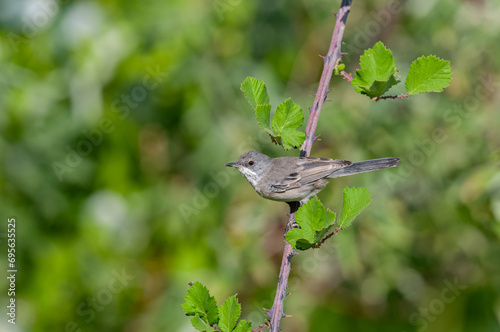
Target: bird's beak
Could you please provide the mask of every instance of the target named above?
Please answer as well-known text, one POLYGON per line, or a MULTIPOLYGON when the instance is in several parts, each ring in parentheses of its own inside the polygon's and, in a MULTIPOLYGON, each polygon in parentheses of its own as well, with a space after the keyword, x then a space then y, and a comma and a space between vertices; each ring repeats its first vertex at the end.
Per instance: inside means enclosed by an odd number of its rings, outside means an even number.
POLYGON ((226 166, 231 167, 236 167, 236 163, 234 162, 230 163, 224 165, 226 166))

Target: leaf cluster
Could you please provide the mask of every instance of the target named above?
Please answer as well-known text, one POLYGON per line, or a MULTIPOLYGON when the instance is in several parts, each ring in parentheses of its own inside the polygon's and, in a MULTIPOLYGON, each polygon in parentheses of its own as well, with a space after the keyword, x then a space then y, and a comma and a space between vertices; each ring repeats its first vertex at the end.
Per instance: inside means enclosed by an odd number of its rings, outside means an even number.
POLYGON ((275 143, 281 143, 285 151, 294 147, 299 147, 305 141, 305 133, 297 130, 302 124, 304 118, 301 107, 289 98, 280 103, 277 107, 274 115, 271 121, 271 108, 270 99, 264 82, 252 77, 247 77, 240 87, 246 98, 256 115, 259 126, 267 132, 275 143))
MULTIPOLYGON (((379 41, 373 48, 366 50, 360 58, 360 69, 356 71, 356 76, 351 82, 356 91, 367 96, 376 101, 382 98, 388 90, 400 82, 400 76, 391 50, 387 49, 383 43, 379 41)), ((426 92, 440 92, 449 85, 451 78, 451 69, 449 61, 431 55, 429 56, 423 56, 412 62, 405 83, 407 93, 404 97, 412 96, 426 92)))
POLYGON ((227 298, 222 305, 218 306, 214 297, 211 296, 207 288, 199 282, 195 282, 189 289, 185 301, 182 305, 187 316, 193 316, 190 320, 194 328, 200 331, 204 331, 211 332, 215 331, 230 332, 250 332, 252 331, 250 322, 243 320, 238 321, 241 314, 241 306, 238 302, 236 295, 227 298))
MULTIPOLYGON (((323 206, 319 199, 315 196, 297 210, 294 218, 300 227, 292 229, 286 234, 286 239, 295 249, 302 250, 306 250, 321 245, 326 238, 330 237, 329 233, 335 225, 336 218, 336 214, 323 206)), ((365 188, 351 188, 345 187, 343 195, 343 201, 341 213, 338 221, 339 229, 344 229, 349 227, 357 216, 368 206, 371 201, 369 191, 365 188)))

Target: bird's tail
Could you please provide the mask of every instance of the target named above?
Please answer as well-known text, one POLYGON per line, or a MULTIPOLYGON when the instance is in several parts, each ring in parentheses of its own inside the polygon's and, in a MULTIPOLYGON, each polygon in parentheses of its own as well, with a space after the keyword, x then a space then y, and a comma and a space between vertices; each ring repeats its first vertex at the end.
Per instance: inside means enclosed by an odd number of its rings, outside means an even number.
POLYGON ((330 174, 327 178, 336 178, 345 176, 377 170, 387 168, 394 167, 398 166, 400 158, 389 157, 387 158, 375 159, 371 160, 356 162, 349 166, 338 170, 330 174))

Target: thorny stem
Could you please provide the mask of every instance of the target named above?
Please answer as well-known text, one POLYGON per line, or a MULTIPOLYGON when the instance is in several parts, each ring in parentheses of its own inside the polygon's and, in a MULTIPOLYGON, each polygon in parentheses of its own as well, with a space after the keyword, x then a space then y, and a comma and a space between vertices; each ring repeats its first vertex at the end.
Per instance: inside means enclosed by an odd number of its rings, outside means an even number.
POLYGON ((409 93, 405 93, 407 94, 395 95, 391 95, 381 96, 373 100, 377 101, 383 99, 400 99, 407 98, 409 97, 409 93))
POLYGON ((340 7, 339 11, 336 16, 336 22, 329 49, 327 56, 323 57, 324 65, 318 88, 313 105, 310 109, 310 113, 305 132, 306 138, 301 148, 301 156, 309 156, 311 151, 312 145, 315 139, 315 133, 321 110, 323 103, 326 101, 329 90, 329 84, 334 70, 341 58, 341 48, 342 40, 345 28, 345 24, 349 13, 352 0, 343 0, 340 7))
POLYGON ((256 330, 252 330, 252 332, 261 332, 263 328, 267 328, 269 327, 265 324, 263 324, 259 326, 256 330))
MULTIPOLYGON (((328 53, 323 59, 324 65, 318 88, 313 105, 310 109, 310 113, 305 132, 306 138, 301 148, 300 156, 309 156, 311 151, 312 145, 316 139, 315 133, 321 110, 323 104, 327 99, 327 95, 329 91, 329 84, 334 70, 341 59, 341 46, 347 18, 349 13, 352 0, 342 0, 339 11, 336 16, 336 22, 331 41, 328 53)), ((285 245, 275 299, 272 308, 267 311, 270 321, 269 332, 278 332, 281 318, 286 316, 283 312, 284 299, 287 294, 287 289, 288 279, 291 269, 291 262, 292 258, 296 253, 289 243, 285 241, 285 245)), ((298 208, 298 204, 290 205, 290 210, 289 225, 294 224, 294 215, 298 208)))
POLYGON ((342 70, 340 73, 341 76, 350 82, 352 82, 352 78, 353 79, 351 74, 347 74, 346 72, 342 70))
POLYGON ((323 243, 334 235, 336 235, 341 229, 342 231, 342 227, 340 226, 333 232, 324 237, 323 239, 314 246, 314 248, 319 248, 323 243))

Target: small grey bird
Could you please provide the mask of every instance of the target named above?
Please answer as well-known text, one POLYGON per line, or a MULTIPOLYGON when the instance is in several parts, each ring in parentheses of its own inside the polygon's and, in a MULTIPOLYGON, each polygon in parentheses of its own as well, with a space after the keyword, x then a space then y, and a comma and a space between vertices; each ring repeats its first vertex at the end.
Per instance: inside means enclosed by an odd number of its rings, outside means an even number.
POLYGON ((226 164, 226 166, 235 167, 248 181, 259 195, 265 198, 276 201, 305 203, 313 196, 320 192, 328 183, 328 178, 335 178, 392 167, 398 166, 400 158, 385 158, 356 162, 324 158, 308 157, 285 157, 271 158, 264 154, 254 151, 249 151, 240 156, 236 162, 226 164))

